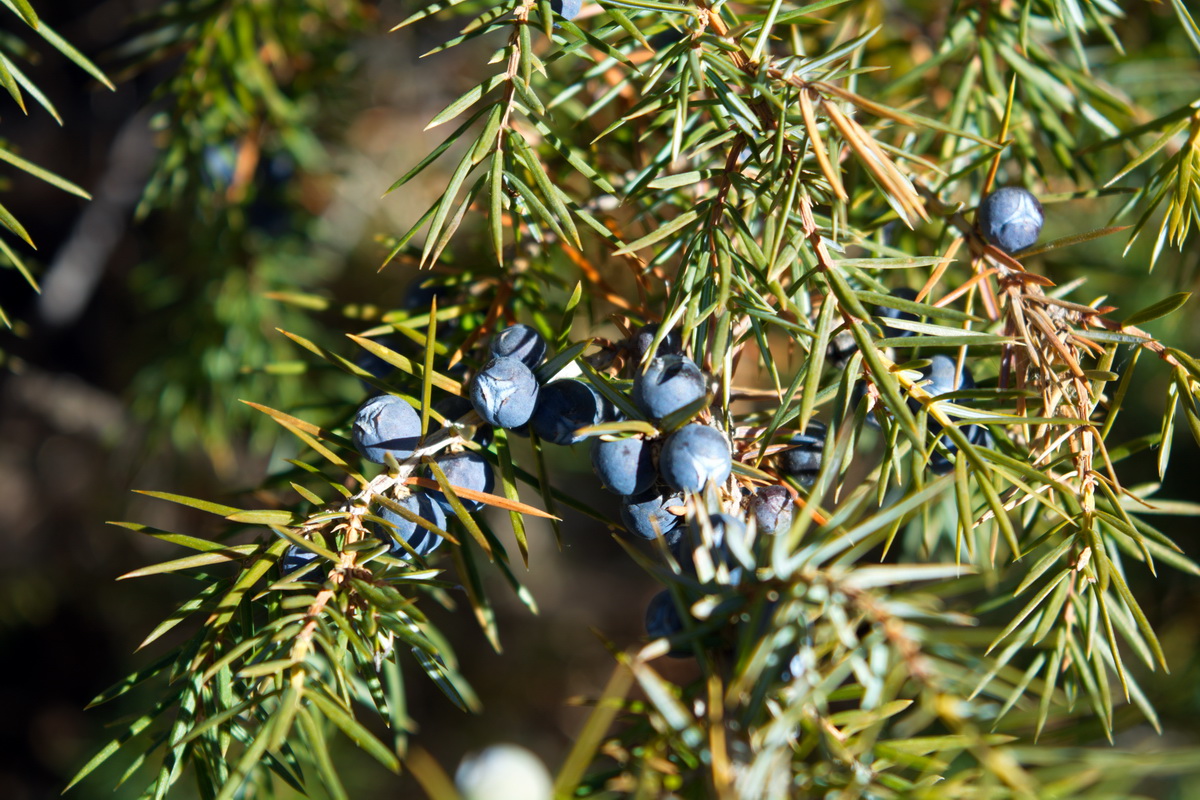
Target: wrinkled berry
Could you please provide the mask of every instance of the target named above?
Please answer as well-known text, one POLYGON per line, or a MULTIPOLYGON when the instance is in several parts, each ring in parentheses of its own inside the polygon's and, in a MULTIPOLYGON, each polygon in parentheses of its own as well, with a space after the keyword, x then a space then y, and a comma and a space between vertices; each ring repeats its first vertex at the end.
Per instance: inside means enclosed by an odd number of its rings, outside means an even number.
MULTIPOLYGON (((494 491, 494 473, 492 467, 487 460, 474 451, 465 451, 457 453, 443 453, 436 458, 435 462, 445 475, 450 485, 454 487, 463 506, 467 511, 476 511, 487 505, 481 501, 467 498, 457 492, 458 487, 490 494, 494 491)), ((447 514, 455 513, 449 501, 441 491, 429 491, 431 495, 447 514)), ((433 478, 431 470, 428 477, 433 478)))
POLYGON ((385 464, 385 453, 390 452, 397 461, 403 461, 412 456, 421 436, 420 416, 406 401, 393 395, 380 395, 365 402, 358 410, 353 425, 352 442, 364 458, 375 463, 385 464))
MULTIPOLYGON (((374 528, 377 535, 385 541, 393 542, 391 554, 398 558, 407 558, 408 553, 397 541, 404 540, 420 556, 428 555, 442 543, 442 537, 403 517, 388 507, 381 504, 374 513, 391 525, 386 526, 375 523, 374 528)), ((434 502, 430 494, 423 491, 414 491, 398 502, 406 509, 430 522, 443 531, 446 527, 446 518, 441 506, 434 502)))
POLYGON ((767 486, 758 488, 750 502, 750 511, 755 516, 759 530, 768 533, 779 533, 789 531, 792 522, 794 501, 790 491, 784 486, 767 486))
POLYGON ((802 486, 811 487, 815 481, 822 464, 826 433, 826 425, 817 421, 811 421, 804 433, 793 435, 788 441, 790 448, 777 454, 775 460, 777 468, 784 474, 794 477, 802 486))
POLYGON ((732 461, 729 443, 717 429, 693 422, 668 437, 660 452, 659 465, 660 474, 667 484, 681 491, 699 492, 710 481, 720 485, 729 477, 732 467, 732 461))
POLYGON ((490 343, 490 353, 497 358, 516 358, 532 371, 540 364, 546 355, 547 347, 545 340, 535 329, 522 324, 514 324, 494 335, 490 343))
POLYGON ((633 534, 646 539, 655 539, 659 534, 668 539, 668 544, 675 542, 678 538, 677 530, 684 519, 670 512, 667 508, 685 505, 682 494, 673 494, 665 496, 654 488, 637 495, 623 497, 621 508, 621 518, 626 528, 633 534))
POLYGON ((643 492, 652 486, 657 476, 653 463, 650 443, 641 438, 633 437, 607 442, 598 439, 594 440, 591 451, 592 466, 603 487, 617 494, 629 496, 643 492))
POLYGON ((586 438, 576 435, 575 430, 603 422, 605 417, 605 404, 596 390, 588 383, 572 379, 564 379, 551 382, 541 387, 530 423, 534 431, 543 440, 561 445, 576 444, 586 438))
POLYGON ((1006 252, 1011 253, 1027 248, 1036 242, 1044 222, 1044 212, 1040 203, 1034 195, 1022 187, 1008 186, 997 190, 988 195, 980 204, 977 217, 980 230, 986 240, 1006 252))
POLYGON ((488 362, 475 376, 471 383, 470 394, 471 403, 482 419, 490 424, 506 429, 519 427, 528 422, 534 410, 538 394, 538 384, 529 368, 517 358, 497 357, 488 362))
POLYGON ((644 373, 638 373, 633 384, 633 398, 638 407, 652 419, 659 420, 704 396, 706 392, 706 379, 698 366, 688 358, 677 355, 655 356, 644 373))

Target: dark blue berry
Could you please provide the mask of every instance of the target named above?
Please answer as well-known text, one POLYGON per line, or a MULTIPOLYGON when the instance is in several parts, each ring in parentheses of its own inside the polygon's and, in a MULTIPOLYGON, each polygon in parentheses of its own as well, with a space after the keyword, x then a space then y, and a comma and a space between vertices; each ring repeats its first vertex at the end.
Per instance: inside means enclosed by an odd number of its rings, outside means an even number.
POLYGON ((646 610, 645 625, 647 633, 651 638, 660 638, 669 637, 677 634, 683 630, 682 621, 674 601, 669 591, 663 590, 655 595, 651 600, 646 610))
MULTIPOLYGON (((886 335, 892 337, 905 337, 915 335, 913 331, 904 329, 888 327, 886 320, 890 319, 910 321, 915 322, 919 321, 918 315, 914 313, 880 305, 875 307, 874 312, 876 316, 880 317, 886 335)), ((892 296, 905 300, 915 301, 918 293, 912 289, 904 287, 889 292, 892 296)))
POLYGON ((1009 186, 996 190, 983 199, 978 210, 978 224, 981 232, 987 241, 1006 252, 1011 253, 1027 248, 1036 242, 1044 222, 1044 213, 1041 204, 1033 194, 1021 187, 1009 186))
POLYGON ((507 429, 520 427, 529 421, 536 405, 538 393, 538 384, 529 368, 517 358, 497 357, 488 362, 475 376, 471 383, 470 394, 471 403, 482 419, 490 424, 507 429))
POLYGON ((835 368, 844 369, 852 357, 858 350, 857 342, 849 331, 841 331, 830 340, 826 350, 826 358, 835 368))
POLYGON ((522 324, 515 324, 494 335, 490 343, 490 353, 497 358, 515 358, 532 370, 540 364, 546 355, 547 347, 545 340, 535 329, 522 324))
POLYGON ((421 436, 420 416, 405 400, 393 395, 380 395, 365 402, 358 410, 353 424, 352 442, 364 458, 375 463, 385 464, 385 453, 390 452, 397 461, 403 461, 412 456, 421 436))
POLYGON ((636 374, 633 387, 633 398, 638 407, 652 419, 659 420, 703 397, 706 392, 705 376, 696 364, 686 357, 675 355, 667 355, 653 358, 646 371, 636 374))
MULTIPOLYGON (((489 462, 475 451, 464 451, 457 453, 445 453, 434 459, 445 475, 450 485, 456 489, 461 487, 475 491, 492 494, 494 487, 494 472, 489 462)), ((442 491, 432 491, 429 493, 447 514, 453 514, 454 510, 442 491)), ((459 499, 466 510, 476 511, 487 505, 481 501, 467 498, 459 494, 459 499)), ((433 478, 432 472, 429 477, 433 478)))
POLYGON ((643 492, 652 486, 657 476, 653 463, 651 444, 638 436, 606 442, 599 439, 594 440, 591 452, 592 465, 604 488, 617 494, 629 496, 643 492))
POLYGON ((429 278, 422 278, 414 281, 408 286, 402 303, 403 310, 428 312, 434 299, 439 300, 439 306, 442 305, 440 301, 448 294, 448 288, 440 283, 429 283, 429 278))
POLYGON ((694 422, 682 428, 666 439, 659 456, 659 471, 664 481, 677 490, 698 492, 710 481, 720 485, 729 477, 732 467, 732 461, 729 443, 717 429, 694 422))
MULTIPOLYGON (((632 346, 635 362, 640 363, 649 349, 660 327, 657 323, 650 323, 636 330, 631 337, 632 346)), ((667 333, 659 344, 655 356, 678 355, 682 353, 682 349, 680 337, 677 331, 672 330, 667 333)))
MULTIPOLYGON (((669 591, 663 590, 655 595, 648 604, 645 615, 645 629, 650 639, 668 638, 683 632, 683 624, 679 612, 669 591)), ((671 657, 677 658, 685 657, 689 654, 687 650, 673 648, 667 653, 671 657)))
POLYGON ((622 498, 621 513, 622 521, 630 533, 645 539, 655 539, 659 534, 668 539, 668 543, 674 542, 678 537, 677 531, 684 517, 672 513, 668 509, 672 507, 682 508, 684 501, 682 494, 665 495, 654 489, 639 494, 622 498))
MULTIPOLYGON (((293 544, 284 551, 279 563, 281 571, 285 576, 311 563, 320 557, 317 554, 293 544)), ((315 573, 310 572, 305 577, 311 579, 315 573)))
MULTIPOLYGON (((375 531, 382 540, 393 542, 391 553, 398 558, 407 558, 408 552, 398 544, 398 540, 403 540, 420 556, 428 555, 441 544, 443 538, 415 522, 405 518, 386 506, 381 505, 375 514, 390 524, 386 525, 375 524, 375 531)), ((414 491, 398 502, 406 509, 430 522, 435 526, 444 530, 446 526, 446 518, 441 506, 434 502, 430 494, 423 491, 414 491)))
MULTIPOLYGON (((969 369, 964 364, 961 374, 958 372, 956 359, 939 354, 932 357, 930 365, 921 372, 927 382, 923 388, 932 396, 937 397, 950 392, 971 390, 976 385, 969 369)), ((967 425, 960 428, 970 444, 980 447, 991 447, 993 443, 991 436, 986 427, 978 425, 967 425)), ((935 450, 930 459, 930 469, 937 474, 945 474, 953 469, 953 463, 941 452, 935 450)), ((947 453, 954 453, 958 449, 948 435, 942 435, 939 443, 947 453)), ((928 424, 931 433, 936 434, 943 430, 940 423, 931 418, 928 424)), ((910 406, 915 410, 920 406, 914 401, 910 401, 910 406)), ((971 400, 963 400, 958 402, 969 404, 971 400)))
POLYGON ((561 445, 576 444, 586 438, 575 434, 578 429, 603 422, 605 417, 605 404, 597 391, 588 383, 572 379, 564 379, 548 383, 541 387, 530 423, 534 431, 542 440, 561 445))
POLYGON ((775 460, 780 472, 795 478, 802 486, 811 487, 815 481, 822 464, 826 433, 826 425, 817 421, 811 421, 804 433, 793 435, 788 441, 789 449, 778 453, 775 460))
MULTIPOLYGON (((744 546, 748 546, 748 534, 744 521, 725 513, 713 513, 708 516, 708 521, 711 528, 711 544, 710 551, 714 566, 725 565, 729 571, 729 580, 734 583, 740 582, 743 574, 743 567, 734 555, 729 543, 731 539, 737 539, 744 546)), ((699 525, 693 522, 693 540, 682 537, 679 547, 675 548, 674 555, 684 569, 694 574, 695 564, 693 552, 694 544, 702 541, 699 525)))

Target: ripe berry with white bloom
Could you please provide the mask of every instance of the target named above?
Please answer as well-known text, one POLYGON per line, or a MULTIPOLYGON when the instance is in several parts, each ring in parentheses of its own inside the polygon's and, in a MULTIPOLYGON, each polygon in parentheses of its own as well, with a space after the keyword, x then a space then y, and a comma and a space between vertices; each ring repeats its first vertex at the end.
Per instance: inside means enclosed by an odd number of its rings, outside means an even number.
POLYGON ((684 427, 669 437, 660 452, 659 469, 663 480, 677 490, 698 492, 710 481, 721 485, 729 476, 733 467, 729 443, 718 430, 699 423, 693 423, 684 427))
POLYGON ((1030 246, 1036 242, 1044 222, 1044 213, 1041 204, 1033 194, 1021 187, 1009 186, 996 190, 983 199, 978 210, 978 224, 981 232, 987 241, 1008 253, 1012 253, 1030 246))
POLYGON ((517 358, 499 357, 491 360, 475 376, 470 387, 470 399, 473 406, 482 419, 490 424, 506 429, 517 428, 528 422, 535 408, 539 389, 537 382, 529 368, 517 358))
POLYGON ((703 373, 695 363, 686 357, 676 355, 656 356, 644 372, 635 377, 633 388, 633 398, 638 407, 652 419, 659 420, 704 396, 706 392, 706 381, 703 373))
POLYGON ((537 367, 545 357, 547 350, 547 345, 543 337, 531 327, 521 324, 514 324, 494 335, 490 343, 490 352, 495 358, 508 357, 518 359, 531 370, 537 367))
POLYGON ((353 424, 352 439, 354 445, 366 460, 381 464, 385 463, 385 453, 390 452, 397 461, 403 461, 412 456, 420 438, 421 428, 420 416, 405 400, 393 395, 380 395, 365 402, 358 410, 353 424))
POLYGON ((639 436, 607 442, 598 439, 593 442, 591 454, 593 469, 605 488, 617 494, 628 496, 644 492, 652 486, 657 476, 652 459, 651 445, 639 436))

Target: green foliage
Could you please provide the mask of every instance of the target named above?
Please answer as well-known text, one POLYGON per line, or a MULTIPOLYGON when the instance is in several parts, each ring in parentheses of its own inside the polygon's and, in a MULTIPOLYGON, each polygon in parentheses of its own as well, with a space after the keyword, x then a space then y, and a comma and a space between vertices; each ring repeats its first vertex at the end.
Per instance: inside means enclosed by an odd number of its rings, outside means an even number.
MULTIPOLYGON (((1200 441, 1200 361, 1142 329, 1189 301, 1165 291, 1146 309, 1120 308, 1046 274, 1092 243, 1110 244, 1132 219, 1129 241, 1159 225, 1147 264, 1186 241, 1197 211, 1200 114, 1184 83, 1152 87, 1122 79, 1169 57, 1198 77, 1196 25, 1179 2, 1173 19, 1145 22, 1162 44, 1144 53, 1121 47, 1123 10, 1114 3, 1030 2, 944 6, 827 0, 810 4, 679 5, 643 0, 589 4, 574 21, 555 16, 547 2, 437 2, 401 25, 452 13, 464 19, 459 36, 430 48, 430 57, 468 43, 495 48, 479 81, 430 120, 447 138, 391 187, 398 190, 444 166, 437 198, 416 224, 390 241, 387 259, 434 268, 437 299, 369 316, 301 291, 275 295, 288 307, 373 325, 352 340, 394 369, 382 379, 339 352, 344 343, 327 333, 288 332, 309 358, 405 398, 421 411, 426 434, 414 457, 369 474, 348 441, 349 403, 335 402, 320 421, 254 404, 306 447, 268 482, 270 509, 244 509, 166 495, 231 523, 210 539, 122 524, 195 552, 126 576, 182 572, 202 585, 146 642, 194 618, 187 640, 97 699, 110 700, 147 681, 156 700, 79 774, 122 752, 155 796, 165 796, 189 770, 205 798, 269 793, 274 781, 345 797, 327 743, 335 728, 392 771, 407 764, 426 787, 440 785, 436 766, 410 745, 401 666, 408 659, 461 709, 479 710, 447 644, 419 608, 461 586, 484 636, 498 650, 501 636, 481 573, 488 561, 522 602, 537 610, 489 516, 468 514, 439 470, 417 474, 432 455, 447 449, 477 449, 500 470, 497 493, 476 498, 505 511, 522 561, 530 559, 524 516, 579 512, 618 527, 611 515, 554 486, 536 435, 527 448, 501 430, 486 448, 473 441, 478 415, 443 421, 431 401, 466 393, 461 371, 479 367, 486 338, 515 318, 537 327, 558 350, 539 378, 575 369, 628 418, 589 429, 590 436, 657 435, 698 419, 718 426, 733 444, 734 477, 683 502, 692 552, 621 544, 671 592, 685 625, 679 634, 630 649, 613 642, 616 669, 555 783, 558 797, 1125 797, 1138 786, 1124 754, 1090 746, 1140 719, 1159 725, 1146 685, 1168 663, 1132 585, 1166 566, 1196 576, 1200 569, 1152 520, 1159 514, 1197 515, 1200 505, 1121 481, 1128 459, 1154 447, 1165 475, 1178 420, 1200 441), (712 394, 656 424, 631 405, 628 330, 648 321, 680 332, 686 350, 713 377, 712 394), (457 513, 442 531, 449 557, 392 557, 371 525, 381 505, 401 514, 407 486, 445 489, 457 513), (985 243, 973 222, 978 201, 998 184, 1023 184, 1042 197, 1055 239, 1013 255, 985 243), (791 530, 717 543, 710 514, 746 515, 743 489, 786 484, 798 499, 791 530), (810 488, 779 476, 770 456, 817 416, 829 424, 823 465, 810 488), (1164 379, 1160 431, 1126 442, 1113 426, 1131 389, 1152 372, 1164 379), (978 387, 932 396, 920 371, 936 353, 969 365, 978 387), (675 686, 654 661, 675 649, 694 656, 700 677, 675 686), (316 554, 314 563, 283 576, 276 565, 289 543, 316 554), (1082 232, 1054 224, 1072 212, 1094 219, 1112 210, 1113 219, 1082 232), (518 481, 540 492, 544 511, 521 502, 518 481), (880 322, 879 305, 918 317, 880 322), (888 294, 902 285, 919 291, 914 302, 888 294), (490 246, 490 262, 453 255, 478 250, 490 246), (969 432, 986 426, 992 446, 969 432)), ((176 90, 179 116, 147 202, 168 196, 174 162, 198 158, 212 138, 242 131, 239 114, 203 105, 190 87, 176 90)), ((257 20, 258 5, 195 6, 189 57, 244 64, 204 37, 257 20)), ((292 105, 275 103, 274 84, 255 71, 235 103, 294 142, 292 105)), ((1181 750, 1152 765, 1167 772, 1196 757, 1181 750)))
MULTIPOLYGON (((21 35, 31 32, 110 90, 114 88, 106 76, 88 59, 40 19, 34 7, 26 0, 6 0, 5 6, 20 22, 20 33, 7 32, 0 39, 0 84, 25 116, 31 113, 26 102, 30 98, 61 125, 64 121, 51 100, 18 64, 34 61, 37 55, 21 35)), ((0 140, 0 161, 69 193, 85 198, 91 196, 77 185, 21 157, 7 141, 0 140)), ((0 236, 0 266, 17 270, 34 290, 38 290, 38 282, 31 267, 11 244, 0 236)), ((0 224, 30 247, 36 249, 36 245, 16 214, 0 203, 0 224)), ((0 323, 11 330, 13 323, 0 304, 0 323)), ((0 363, 4 362, 4 353, 0 350, 0 363)))
POLYGON ((178 63, 155 94, 162 109, 150 121, 161 137, 159 155, 136 212, 160 232, 154 253, 133 275, 152 353, 132 382, 133 408, 181 450, 203 448, 221 474, 233 474, 243 432, 250 427, 259 451, 274 442, 273 431, 233 400, 248 397, 289 405, 301 398, 296 383, 287 384, 262 371, 265 365, 285 360, 290 353, 274 333, 279 327, 314 333, 312 323, 286 305, 262 301, 265 294, 316 285, 333 275, 345 256, 322 239, 313 208, 303 202, 304 184, 328 172, 331 128, 327 115, 346 99, 338 88, 354 74, 348 43, 361 28, 364 11, 358 2, 258 3, 241 0, 194 0, 161 5, 140 22, 138 32, 116 50, 127 77, 175 59, 178 63))

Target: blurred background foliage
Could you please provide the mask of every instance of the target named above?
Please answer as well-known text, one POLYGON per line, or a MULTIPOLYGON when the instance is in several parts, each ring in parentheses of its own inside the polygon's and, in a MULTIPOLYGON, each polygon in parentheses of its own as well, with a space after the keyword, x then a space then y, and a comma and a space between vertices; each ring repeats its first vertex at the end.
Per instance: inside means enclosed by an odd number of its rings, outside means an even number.
MULTIPOLYGON (((429 119, 472 84, 497 42, 485 38, 423 60, 418 57, 457 28, 453 21, 433 21, 389 35, 385 31, 412 10, 410 3, 61 0, 38 7, 43 19, 114 81, 112 92, 13 15, 4 28, 4 50, 52 102, 63 122, 29 102, 28 116, 10 109, 0 124, 5 148, 93 194, 90 204, 20 169, 4 169, 4 203, 39 247, 16 252, 43 290, 37 295, 17 269, 0 269, 0 301, 13 327, 0 333, 0 538, 0 798, 53 797, 104 737, 102 722, 116 715, 81 710, 99 690, 143 662, 132 649, 189 587, 171 578, 114 585, 114 576, 173 554, 170 547, 102 525, 108 519, 137 519, 164 529, 205 531, 206 517, 129 494, 133 487, 222 499, 247 491, 296 448, 273 424, 236 401, 244 397, 320 421, 363 394, 356 380, 307 358, 275 328, 296 332, 354 359, 360 352, 338 334, 376 327, 387 310, 404 311, 423 275, 407 251, 378 271, 395 242, 379 235, 410 230, 451 177, 440 164, 380 201, 388 185, 442 140, 444 130, 422 131, 429 119)), ((591 627, 622 647, 640 639, 644 604, 658 587, 592 520, 572 515, 561 553, 547 527, 532 523, 529 586, 543 611, 536 619, 507 591, 494 591, 505 651, 494 653, 467 614, 430 610, 459 653, 464 673, 486 704, 486 716, 463 715, 433 689, 410 694, 410 713, 421 726, 421 743, 445 764, 497 738, 525 742, 553 765, 561 760, 584 715, 562 698, 595 694, 611 672, 612 658, 591 627)), ((1117 736, 1126 749, 1200 746, 1200 619, 1196 580, 1168 569, 1137 587, 1173 670, 1143 683, 1163 720, 1162 738, 1143 724, 1129 724, 1117 736)), ((1166 4, 1137 3, 1119 24, 1126 56, 1094 67, 1121 128, 1140 124, 1196 98, 1196 60, 1181 59, 1186 34, 1166 4), (1123 107, 1124 95, 1136 95, 1144 109, 1123 107)), ((1044 258, 1045 273, 1061 284, 1080 276, 1131 311, 1173 292, 1197 290, 1200 249, 1163 249, 1153 270, 1158 217, 1123 259, 1120 237, 1096 240, 1044 258)), ((909 27, 902 50, 873 55, 902 81, 921 81, 919 66, 946 36, 973 45, 952 4, 908 3, 901 14, 870 4, 873 13, 909 27)), ((1117 425, 1119 441, 1157 431, 1168 373, 1147 368, 1117 425)), ((1048 206, 1045 241, 1099 226, 1126 197, 1080 198, 1048 206)), ((416 789, 342 746, 347 788, 354 798, 389 797, 416 789)), ((467 237, 436 268, 442 274, 495 274, 485 237, 467 237)), ((1197 451, 1185 430, 1161 494, 1193 499, 1197 451)), ((588 471, 563 452, 551 465, 563 488, 593 506, 607 502, 588 471)), ((1139 788, 1153 797, 1200 796, 1200 771, 1184 766, 1139 788)), ((1186 312, 1149 325, 1150 332, 1191 353, 1200 350, 1200 333, 1186 312)), ((1030 141, 1022 168, 1043 175, 1071 167, 1053 145, 1030 141)), ((531 310, 562 305, 520 277, 520 253, 513 251, 513 290, 531 310)), ((1155 453, 1131 457, 1122 474, 1130 485, 1157 480, 1155 453)), ((115 771, 73 789, 78 798, 135 796, 133 787, 111 792, 115 771)), ((1188 519, 1163 519, 1162 527, 1195 559, 1200 553, 1188 519)), ((615 262, 603 277, 626 296, 634 296, 628 274, 615 262)), ((669 679, 686 682, 696 667, 681 661, 662 668, 669 679)), ((1029 103, 1055 117, 1053 86, 1029 103)), ((1152 173, 1141 167, 1124 184, 1152 186, 1152 173)), ((1087 40, 1078 43, 1081 62, 1060 68, 1086 74, 1087 40)), ((1114 158, 1110 149, 1083 157, 1114 158)))

